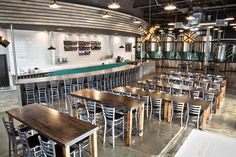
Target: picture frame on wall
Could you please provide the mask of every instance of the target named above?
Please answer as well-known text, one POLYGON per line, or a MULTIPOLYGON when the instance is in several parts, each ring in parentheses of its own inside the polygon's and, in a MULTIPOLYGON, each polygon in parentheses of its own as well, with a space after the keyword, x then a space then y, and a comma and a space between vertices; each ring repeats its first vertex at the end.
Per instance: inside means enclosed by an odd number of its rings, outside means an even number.
POLYGON ((132 52, 132 43, 128 42, 125 42, 125 52, 132 52))

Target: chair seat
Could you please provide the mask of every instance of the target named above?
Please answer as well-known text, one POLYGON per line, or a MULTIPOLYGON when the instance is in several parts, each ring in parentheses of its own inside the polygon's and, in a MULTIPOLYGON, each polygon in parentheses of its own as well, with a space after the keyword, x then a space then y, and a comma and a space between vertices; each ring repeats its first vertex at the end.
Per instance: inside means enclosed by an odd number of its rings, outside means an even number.
MULTIPOLYGON (((63 157, 63 149, 60 145, 57 144, 55 145, 56 157, 63 157)), ((70 153, 76 150, 74 149, 76 148, 70 147, 70 148, 70 153)))
MULTIPOLYGON (((119 113, 115 113, 115 121, 121 120, 124 116, 124 114, 119 113)), ((112 119, 108 118, 106 119, 110 121, 111 120, 112 122, 112 119)))
POLYGON ((40 143, 38 139, 39 134, 35 134, 35 135, 28 137, 28 141, 30 149, 31 148, 33 148, 40 145, 40 143))

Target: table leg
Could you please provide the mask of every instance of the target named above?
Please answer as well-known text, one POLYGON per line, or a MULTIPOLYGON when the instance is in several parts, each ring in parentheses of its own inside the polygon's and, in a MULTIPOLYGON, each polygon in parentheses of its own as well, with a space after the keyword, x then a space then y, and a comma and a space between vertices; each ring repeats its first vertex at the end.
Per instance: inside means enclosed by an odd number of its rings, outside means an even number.
POLYGON ((209 118, 210 114, 210 105, 207 110, 204 110, 203 117, 202 125, 201 126, 202 130, 205 130, 206 126, 207 119, 209 118))
POLYGON ((139 136, 142 137, 143 135, 143 130, 144 116, 144 105, 141 105, 143 106, 139 108, 139 136))
POLYGON ((67 147, 63 147, 63 157, 70 157, 70 147, 68 145, 67 147))
POLYGON ((92 157, 97 157, 98 156, 97 153, 97 130, 95 130, 93 134, 91 136, 91 145, 92 149, 91 147, 92 151, 92 157))
POLYGON ((172 106, 169 102, 168 105, 168 113, 167 122, 170 122, 172 109, 172 106))
POLYGON ((168 121, 168 102, 165 102, 164 109, 164 121, 168 121))
POLYGON ((127 116, 127 134, 126 141, 126 145, 130 146, 131 144, 132 130, 132 110, 129 110, 127 116))

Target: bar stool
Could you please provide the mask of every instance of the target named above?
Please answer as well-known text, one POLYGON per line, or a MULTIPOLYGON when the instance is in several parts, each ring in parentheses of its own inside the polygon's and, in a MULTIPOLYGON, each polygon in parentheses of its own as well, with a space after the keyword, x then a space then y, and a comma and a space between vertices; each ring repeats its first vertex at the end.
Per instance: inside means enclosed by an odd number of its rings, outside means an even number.
MULTIPOLYGON (((38 138, 44 154, 45 154, 46 157, 62 157, 63 155, 63 151, 62 147, 51 140, 47 139, 42 140, 42 138, 39 134, 38 138)), ((72 157, 76 157, 77 153, 76 149, 75 149, 72 147, 70 147, 70 156, 72 157)))
POLYGON ((179 118, 181 121, 181 127, 183 126, 184 112, 184 103, 174 102, 172 101, 171 103, 172 107, 172 111, 170 120, 170 124, 171 126, 174 117, 177 118, 179 118))
POLYGON ((67 95, 71 93, 72 91, 72 79, 67 79, 69 80, 63 80, 63 85, 61 87, 61 93, 62 97, 61 97, 64 101, 66 99, 67 95))
POLYGON ((121 75, 121 71, 117 71, 119 72, 116 72, 115 79, 115 85, 116 87, 120 86, 120 81, 121 77, 120 79, 121 75))
POLYGON ((23 156, 30 157, 40 157, 44 156, 43 151, 41 149, 40 144, 38 139, 38 135, 40 134, 36 134, 32 136, 28 136, 27 132, 23 132, 19 130, 18 131, 18 132, 22 146, 23 146, 23 156))
POLYGON ((76 91, 84 89, 84 77, 79 77, 81 78, 76 78, 76 84, 72 84, 73 91, 76 91))
POLYGON ((145 102, 145 105, 144 106, 146 110, 146 118, 150 117, 149 116, 149 98, 150 100, 149 96, 144 96, 140 95, 140 99, 145 102))
POLYGON ((26 101, 27 104, 35 103, 36 102, 35 93, 35 84, 31 83, 33 84, 25 84, 24 87, 25 87, 26 101))
POLYGON ((110 79, 109 81, 110 74, 108 73, 106 74, 104 74, 103 77, 103 90, 105 91, 109 91, 110 89, 110 79))
POLYGON ((161 121, 162 107, 162 99, 156 99, 151 97, 150 100, 151 98, 151 107, 150 118, 151 118, 153 114, 158 114, 159 120, 160 121, 161 121))
POLYGON ((88 76, 86 80, 87 82, 87 88, 92 89, 94 86, 94 76, 88 76))
POLYGON ((112 89, 116 87, 115 79, 116 75, 116 73, 114 72, 110 74, 110 89, 112 89))
POLYGON ((201 118, 202 120, 202 113, 204 112, 201 112, 201 106, 194 105, 188 104, 187 105, 187 112, 188 114, 186 122, 186 126, 187 126, 189 122, 193 122, 197 124, 197 129, 199 129, 201 118))
MULTIPOLYGON (((6 130, 8 136, 9 144, 9 156, 11 156, 13 151, 13 155, 16 156, 14 155, 18 156, 18 150, 20 149, 21 143, 18 137, 18 136, 17 132, 13 126, 13 122, 11 121, 6 121, 4 117, 2 117, 2 120, 6 130)), ((18 125, 18 130, 26 132, 30 132, 31 130, 30 128, 23 126, 25 125, 20 125, 19 127, 18 125)))
POLYGON ((37 85, 38 98, 38 102, 41 103, 48 103, 47 88, 47 82, 38 82, 37 85))
POLYGON ((112 145, 114 149, 115 147, 115 138, 116 138, 122 135, 123 141, 124 139, 124 115, 120 114, 115 112, 115 108, 107 107, 103 106, 102 108, 105 121, 104 138, 103 142, 105 145, 106 134, 111 131, 112 133, 112 145), (120 130, 117 129, 117 130, 115 131, 116 126, 118 128, 119 125, 119 129, 120 128, 122 129, 120 130), (115 132, 117 131, 118 133, 119 134, 115 134, 115 132), (107 128, 110 127, 110 129, 107 128))
POLYGON ((50 100, 51 102, 49 103, 54 104, 54 100, 58 100, 60 104, 59 86, 59 81, 57 80, 53 80, 55 81, 50 81, 49 94, 50 100))
POLYGON ((96 75, 95 78, 95 83, 94 81, 95 85, 95 88, 98 90, 102 90, 102 76, 104 75, 96 75))
POLYGON ((125 71, 123 71, 125 70, 121 71, 120 80, 120 85, 123 86, 125 85, 125 71))

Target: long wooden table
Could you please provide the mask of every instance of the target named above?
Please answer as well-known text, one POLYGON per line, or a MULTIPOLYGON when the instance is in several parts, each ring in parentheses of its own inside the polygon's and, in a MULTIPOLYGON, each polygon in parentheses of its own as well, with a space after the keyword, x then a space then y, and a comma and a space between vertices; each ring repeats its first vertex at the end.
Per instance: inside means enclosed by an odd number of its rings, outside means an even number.
POLYGON ((170 103, 171 101, 180 102, 187 104, 188 103, 192 105, 202 106, 201 107, 201 108, 204 112, 202 125, 201 126, 202 130, 205 130, 207 119, 209 118, 210 112, 210 102, 203 100, 196 100, 192 98, 184 96, 178 96, 156 92, 152 92, 145 90, 137 88, 123 87, 118 87, 113 89, 114 92, 129 93, 134 94, 138 94, 144 96, 149 96, 153 98, 160 99, 162 99, 166 101, 165 105, 164 114, 164 119, 169 122, 170 121, 171 107, 170 103))
POLYGON ((162 81, 160 82, 155 82, 154 80, 148 79, 149 80, 139 81, 138 80, 138 84, 149 85, 147 84, 152 84, 156 86, 158 88, 168 87, 180 89, 186 92, 188 92, 189 97, 190 95, 190 91, 200 91, 202 93, 213 93, 215 97, 215 102, 214 111, 216 114, 219 109, 221 100, 222 100, 223 96, 223 91, 220 91, 211 89, 211 90, 200 87, 199 89, 199 87, 195 87, 183 85, 181 83, 181 85, 170 83, 166 83, 162 81))
POLYGON ((85 89, 72 93, 71 95, 72 97, 76 97, 92 101, 99 103, 99 104, 124 110, 128 111, 127 120, 127 128, 126 145, 131 145, 132 141, 131 136, 132 138, 132 111, 136 109, 139 111, 139 136, 142 137, 143 135, 143 131, 144 111, 144 101, 139 100, 137 99, 129 98, 117 95, 115 95, 111 93, 104 92, 91 89, 85 89))
POLYGON ((78 142, 91 135, 92 153, 92 157, 97 157, 97 126, 93 125, 88 122, 82 121, 50 108, 41 104, 30 104, 32 105, 27 105, 21 108, 12 109, 5 112, 9 115, 9 121, 15 119, 25 124, 35 130, 40 134, 52 140, 58 144, 63 147, 63 157, 70 157, 70 146, 78 142))

